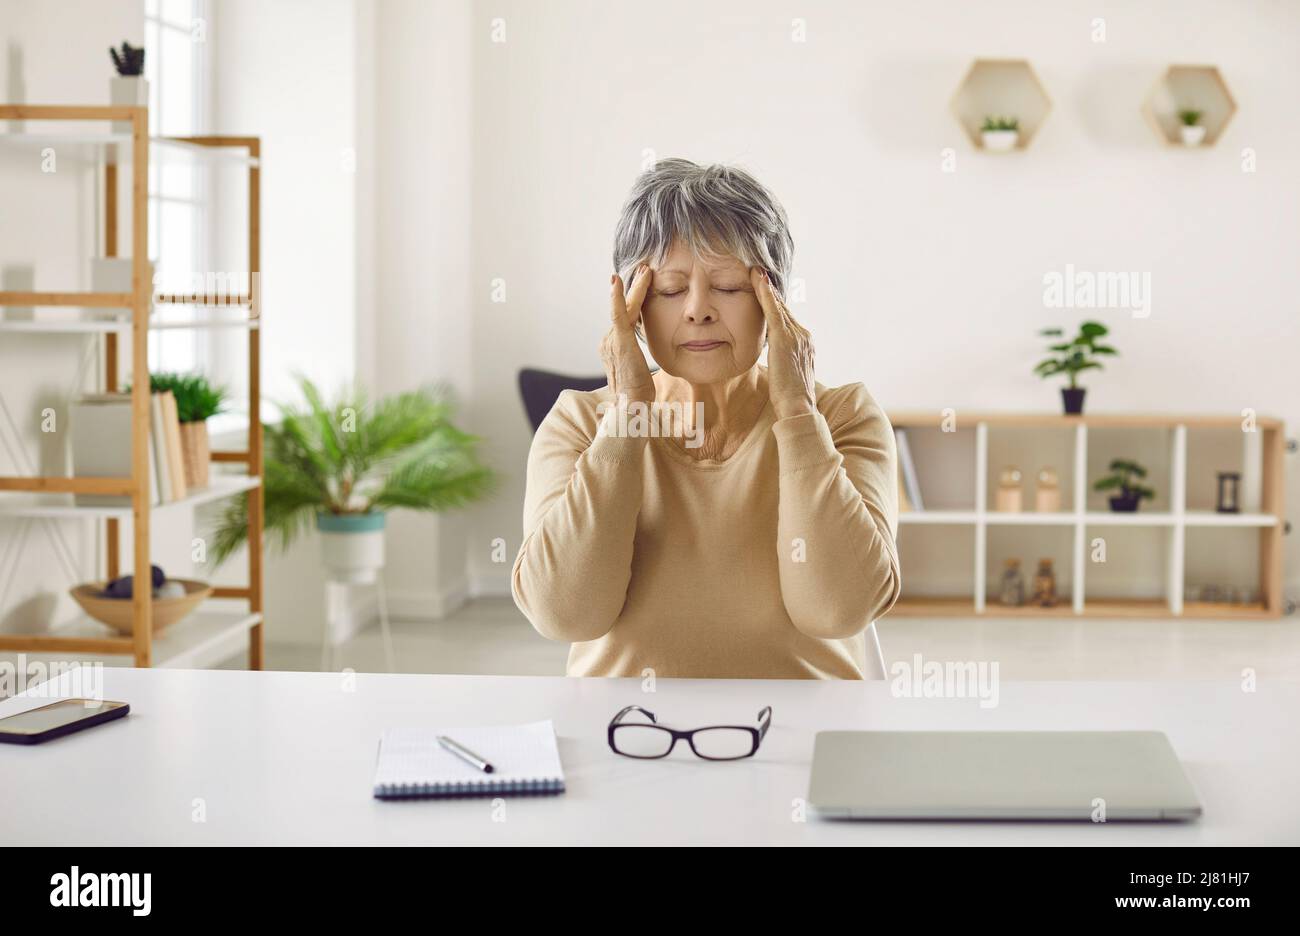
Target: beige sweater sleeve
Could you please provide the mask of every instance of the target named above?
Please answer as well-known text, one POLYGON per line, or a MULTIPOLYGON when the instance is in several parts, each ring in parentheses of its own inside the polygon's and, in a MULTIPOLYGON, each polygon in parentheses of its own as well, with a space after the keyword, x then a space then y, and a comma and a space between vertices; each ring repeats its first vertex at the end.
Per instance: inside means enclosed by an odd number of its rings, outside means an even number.
POLYGON ((618 618, 624 605, 631 576, 636 523, 643 496, 644 452, 648 439, 598 434, 596 414, 576 405, 577 393, 566 390, 537 431, 529 453, 524 511, 524 539, 513 568, 512 590, 516 603, 540 634, 550 639, 574 642, 593 640, 607 634, 618 618))
POLYGON ((895 543, 898 510, 897 457, 893 432, 887 417, 861 383, 841 387, 818 400, 818 412, 780 420, 773 425, 780 463, 778 537, 781 592, 790 619, 801 632, 820 639, 845 638, 859 633, 891 608, 900 594, 901 578, 895 543))

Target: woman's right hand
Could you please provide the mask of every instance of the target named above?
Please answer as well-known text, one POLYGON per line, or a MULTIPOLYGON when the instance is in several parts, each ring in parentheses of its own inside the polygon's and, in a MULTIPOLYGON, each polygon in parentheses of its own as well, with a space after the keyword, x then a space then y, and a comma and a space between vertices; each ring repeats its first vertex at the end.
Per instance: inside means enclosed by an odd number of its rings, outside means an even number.
POLYGON ((643 303, 654 274, 647 264, 638 268, 631 285, 625 294, 621 278, 616 274, 611 275, 611 328, 600 344, 600 352, 610 387, 617 399, 618 394, 626 394, 629 402, 652 403, 655 399, 655 388, 650 370, 638 341, 634 328, 641 316, 643 303))

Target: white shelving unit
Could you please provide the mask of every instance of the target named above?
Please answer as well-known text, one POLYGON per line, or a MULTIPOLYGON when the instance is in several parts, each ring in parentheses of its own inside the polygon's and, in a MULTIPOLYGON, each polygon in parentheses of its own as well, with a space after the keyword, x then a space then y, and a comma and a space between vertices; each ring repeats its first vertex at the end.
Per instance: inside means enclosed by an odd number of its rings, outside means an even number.
MULTIPOLYGON (((131 232, 132 288, 130 292, 0 292, 0 333, 96 335, 104 358, 105 390, 117 391, 121 383, 119 352, 129 347, 132 391, 132 472, 122 478, 95 478, 24 474, 0 477, 0 522, 16 524, 20 531, 0 554, 0 595, 17 565, 10 557, 33 524, 44 526, 58 560, 71 575, 79 573, 57 523, 90 521, 102 524, 107 546, 103 579, 120 575, 125 551, 136 570, 150 565, 151 521, 155 514, 186 511, 230 497, 247 495, 249 502, 248 584, 217 588, 199 610, 160 633, 154 633, 150 589, 138 589, 133 601, 133 634, 125 637, 89 618, 49 623, 42 632, 0 633, 0 651, 38 652, 53 659, 65 655, 128 658, 137 666, 206 666, 247 648, 250 669, 261 669, 263 659, 262 474, 263 461, 260 408, 260 141, 257 137, 207 136, 180 138, 147 137, 148 112, 137 107, 0 105, 0 120, 9 124, 0 135, 0 150, 17 147, 39 161, 50 155, 96 173, 103 195, 104 257, 118 257, 118 168, 129 178, 131 232), (148 332, 171 329, 238 329, 247 332, 249 397, 247 444, 244 450, 212 452, 214 469, 209 486, 175 502, 151 504, 148 474, 148 332), (248 285, 242 295, 156 295, 149 280, 147 199, 172 164, 229 164, 248 173, 248 285), (118 496, 123 506, 77 506, 75 493, 118 496), (123 551, 120 534, 124 520, 132 520, 130 545, 123 551), (107 121, 129 122, 130 132, 103 131, 107 121)), ((18 470, 31 467, 28 459, 16 456, 18 470)))
MULTIPOLYGON (((74 503, 72 495, 14 495, 0 499, 0 517, 15 518, 83 519, 96 518, 129 520, 133 514, 130 505, 116 506, 79 506, 74 503)), ((261 484, 261 478, 253 476, 214 475, 207 487, 193 491, 185 498, 153 506, 153 513, 162 514, 173 511, 190 510, 196 507, 255 489, 261 484)))
MULTIPOLYGON (((227 660, 247 647, 252 629, 263 621, 261 613, 231 608, 212 607, 221 603, 209 601, 200 609, 156 636, 153 641, 152 666, 162 668, 206 668, 227 660)), ((100 623, 83 616, 65 625, 52 629, 49 634, 61 639, 97 639, 110 632, 100 623)))
MULTIPOLYGON (((130 332, 132 323, 128 320, 78 319, 66 321, 29 321, 0 319, 0 333, 63 334, 125 334, 130 332)), ((151 320, 147 327, 152 331, 192 329, 256 329, 260 327, 259 320, 250 318, 228 319, 198 317, 188 320, 169 321, 162 319, 151 320)))
MULTIPOLYGON (((924 578, 924 568, 904 568, 904 594, 891 614, 922 616, 1035 616, 1069 614, 1081 616, 1196 616, 1234 618, 1273 618, 1282 614, 1282 557, 1284 532, 1283 424, 1277 419, 1257 418, 1255 425, 1262 451, 1258 482, 1261 510, 1232 514, 1187 508, 1188 428, 1241 431, 1242 417, 1105 414, 1077 416, 1042 414, 970 413, 953 425, 938 413, 890 413, 894 429, 941 431, 974 430, 973 508, 910 511, 899 514, 901 542, 910 527, 939 527, 972 538, 974 559, 969 597, 908 595, 908 581, 924 578), (989 509, 989 433, 1004 429, 1072 432, 1073 468, 1070 491, 1073 509, 1053 513, 999 512, 989 509), (1086 509, 1092 480, 1088 475, 1089 429, 1135 429, 1167 432, 1169 440, 1169 510, 1122 513, 1086 509), (987 600, 989 528, 1056 527, 1071 532, 1071 598, 1055 607, 1006 607, 987 600), (1259 534, 1259 599, 1248 604, 1196 604, 1184 607, 1186 533, 1197 528, 1255 529, 1259 534), (1164 601, 1087 597, 1089 534, 1108 527, 1144 528, 1161 531, 1165 538, 1165 577, 1158 586, 1164 601)), ((1032 577, 1031 568, 1025 574, 1027 586, 1032 577)))
MULTIPOLYGON (((22 147, 39 151, 52 147, 62 155, 91 162, 105 160, 110 163, 130 163, 134 136, 128 132, 77 132, 9 130, 0 133, 0 146, 22 147)), ((171 163, 220 163, 252 168, 260 167, 260 159, 235 145, 224 147, 198 144, 187 140, 169 137, 152 136, 148 138, 150 162, 155 165, 171 163)))

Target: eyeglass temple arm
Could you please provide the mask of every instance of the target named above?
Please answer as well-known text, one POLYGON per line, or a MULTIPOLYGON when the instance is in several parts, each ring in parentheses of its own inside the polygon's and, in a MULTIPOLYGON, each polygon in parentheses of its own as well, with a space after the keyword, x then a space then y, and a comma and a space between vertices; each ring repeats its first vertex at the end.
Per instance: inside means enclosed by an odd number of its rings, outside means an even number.
POLYGON ((766 706, 759 712, 757 717, 760 722, 760 740, 764 737, 771 723, 772 710, 772 706, 766 706))
POLYGON ((657 721, 653 713, 637 705, 629 705, 624 708, 613 717, 610 724, 613 725, 618 723, 628 714, 634 711, 642 713, 649 718, 652 723, 657 721))

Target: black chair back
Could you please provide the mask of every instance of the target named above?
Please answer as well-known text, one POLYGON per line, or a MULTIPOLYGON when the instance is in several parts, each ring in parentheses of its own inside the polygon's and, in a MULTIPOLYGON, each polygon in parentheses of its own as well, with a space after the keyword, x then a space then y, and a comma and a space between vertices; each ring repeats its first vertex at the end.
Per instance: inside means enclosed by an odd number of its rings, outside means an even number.
POLYGON ((562 391, 569 389, 588 391, 599 389, 607 384, 607 377, 578 377, 541 370, 525 368, 519 371, 518 383, 528 419, 535 433, 555 403, 562 391))

